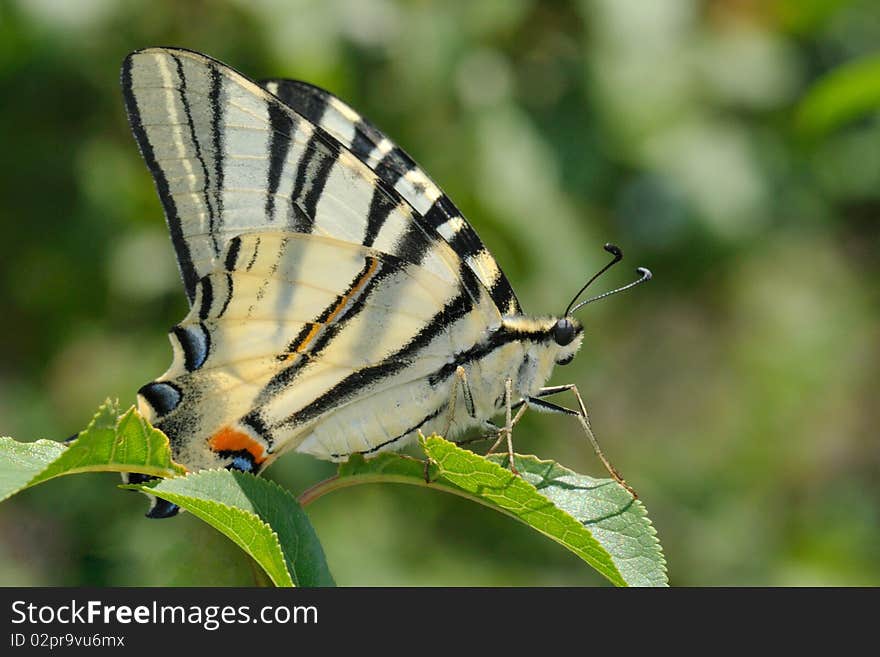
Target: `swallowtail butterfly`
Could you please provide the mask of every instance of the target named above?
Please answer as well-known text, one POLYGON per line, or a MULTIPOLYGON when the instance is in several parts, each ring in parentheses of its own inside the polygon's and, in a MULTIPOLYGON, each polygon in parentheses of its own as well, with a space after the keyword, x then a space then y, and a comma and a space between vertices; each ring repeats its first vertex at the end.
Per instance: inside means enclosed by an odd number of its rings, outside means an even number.
MULTIPOLYGON (((507 436, 526 406, 576 415, 592 440, 584 406, 574 386, 543 387, 555 365, 570 362, 583 342, 583 325, 573 317, 574 301, 560 318, 525 316, 506 276, 458 209, 409 156, 351 108, 325 90, 291 79, 256 82, 204 54, 176 48, 151 48, 131 53, 123 63, 121 80, 130 126, 160 195, 190 309, 188 315, 169 332, 175 358, 167 372, 138 391, 139 410, 169 437, 174 458, 190 470, 225 467, 257 473, 285 451, 294 450, 334 461, 401 448, 421 432, 454 436, 474 426, 507 436), (580 408, 569 410, 543 398, 573 389, 580 408), (490 419, 506 412, 506 424, 499 428, 490 419)), ((172 515, 174 505, 159 503, 148 516, 172 515)), ((615 257, 602 271, 621 258, 619 249, 606 247, 615 257)), ((651 275, 642 268, 640 282, 651 275)))

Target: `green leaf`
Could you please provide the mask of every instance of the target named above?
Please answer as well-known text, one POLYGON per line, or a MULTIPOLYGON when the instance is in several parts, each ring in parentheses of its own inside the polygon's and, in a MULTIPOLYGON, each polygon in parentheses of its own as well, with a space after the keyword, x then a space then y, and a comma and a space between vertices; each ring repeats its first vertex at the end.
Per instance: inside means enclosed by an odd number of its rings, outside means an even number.
POLYGON ((521 521, 564 546, 576 554, 616 585, 621 586, 628 584, 616 566, 611 556, 584 525, 554 505, 548 498, 541 495, 532 484, 500 465, 433 435, 425 443, 426 454, 438 464, 442 477, 484 502, 499 509, 521 521))
POLYGON ((141 417, 133 407, 119 418, 118 404, 107 400, 100 408, 86 429, 68 445, 52 441, 42 440, 30 443, 22 443, 9 438, 0 438, 0 501, 20 491, 58 476, 84 472, 106 471, 137 472, 160 477, 176 476, 186 470, 172 461, 167 437, 141 417))
POLYGON ((29 443, 22 443, 8 437, 0 437, 0 500, 4 500, 19 491, 27 487, 31 481, 51 463, 63 453, 65 449, 63 443, 47 440, 40 440, 29 443))
MULTIPOLYGON (((655 586, 667 584, 664 558, 654 530, 640 501, 634 499, 622 486, 609 479, 595 479, 577 474, 555 463, 530 456, 516 456, 516 465, 523 477, 516 476, 506 466, 506 456, 481 457, 437 436, 431 436, 422 444, 431 461, 429 483, 425 481, 424 462, 395 454, 383 453, 367 460, 355 455, 340 466, 337 479, 322 485, 325 490, 372 482, 393 482, 424 485, 468 498, 515 518, 564 546, 588 563, 615 585, 655 586)), ((303 494, 301 501, 305 504, 319 494, 314 489, 303 494)))
POLYGON ((185 469, 172 461, 167 437, 155 428, 132 407, 120 417, 117 404, 108 400, 100 408, 86 429, 69 445, 45 440, 22 444, 10 438, 0 438, 0 499, 4 499, 26 488, 59 476, 83 472, 106 471, 137 472, 165 479, 150 484, 124 486, 166 499, 190 511, 231 538, 258 562, 277 586, 332 586, 333 582, 320 544, 311 525, 294 497, 272 482, 242 473, 223 471, 208 471, 184 477, 185 469))
MULTIPOLYGON (((552 461, 540 460, 533 456, 515 455, 515 466, 527 481, 533 485, 540 494, 553 502, 555 506, 580 522, 609 553, 618 571, 629 586, 668 586, 665 559, 654 528, 647 516, 645 506, 621 486, 611 479, 598 479, 576 473, 552 461)), ((507 455, 490 455, 490 459, 506 469, 509 459, 507 455)))
POLYGON ((291 494, 273 482, 242 472, 222 470, 207 470, 183 477, 140 485, 123 486, 158 496, 184 508, 230 538, 258 562, 277 586, 333 586, 334 582, 327 566, 323 550, 307 517, 291 494))
POLYGON ((796 125, 800 133, 812 137, 821 136, 867 113, 880 108, 880 55, 873 55, 852 61, 837 68, 818 80, 808 91, 801 101, 796 114, 796 125))

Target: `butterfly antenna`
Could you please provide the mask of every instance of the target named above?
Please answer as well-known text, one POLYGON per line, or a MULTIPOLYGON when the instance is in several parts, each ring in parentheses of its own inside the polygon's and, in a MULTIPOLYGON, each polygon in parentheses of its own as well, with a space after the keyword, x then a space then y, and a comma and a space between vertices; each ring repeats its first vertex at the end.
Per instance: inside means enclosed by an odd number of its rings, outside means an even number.
POLYGON ((570 317, 570 313, 580 307, 572 308, 579 298, 590 285, 604 273, 623 258, 623 254, 621 249, 615 245, 607 242, 602 248, 613 256, 613 259, 589 279, 573 298, 562 317, 570 317))
POLYGON ((572 309, 573 312, 588 304, 629 289, 641 284, 652 279, 653 276, 650 270, 644 267, 638 267, 635 273, 639 274, 640 278, 622 287, 606 292, 583 301, 572 309))

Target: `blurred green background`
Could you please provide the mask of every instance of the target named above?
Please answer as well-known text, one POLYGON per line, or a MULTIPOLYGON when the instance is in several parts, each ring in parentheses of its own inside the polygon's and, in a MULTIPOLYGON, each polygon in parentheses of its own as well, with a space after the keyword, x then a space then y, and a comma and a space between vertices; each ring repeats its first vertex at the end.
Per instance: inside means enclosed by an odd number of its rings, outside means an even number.
MULTIPOLYGON (((880 320, 880 5, 874 0, 627 0, 446 2, 229 0, 224 2, 0 0, 0 220, 4 245, 0 268, 0 433, 23 440, 66 437, 84 426, 107 395, 129 403, 140 385, 164 371, 171 359, 165 331, 185 315, 185 303, 158 199, 127 125, 118 83, 119 65, 128 51, 152 45, 177 45, 204 51, 253 77, 298 77, 333 90, 396 139, 458 203, 505 269, 528 313, 559 313, 588 275, 604 262, 603 242, 621 244, 630 263, 604 278, 597 291, 630 280, 636 264, 652 268, 655 282, 581 311, 588 335, 575 364, 557 370, 553 382, 576 382, 587 399, 603 449, 640 493, 658 530, 674 585, 880 585, 880 320)), ((149 522, 143 497, 115 489, 119 477, 107 474, 62 478, 0 504, 0 585, 248 585, 254 582, 251 564, 228 540, 189 515, 149 522)), ((308 509, 339 585, 602 585, 585 563, 521 525, 468 502, 425 490, 388 485, 350 488, 321 499, 308 509)), ((518 451, 553 458, 582 473, 605 474, 574 421, 531 415, 516 435, 518 451)), ((297 493, 334 471, 328 464, 291 453, 266 473, 297 493)))

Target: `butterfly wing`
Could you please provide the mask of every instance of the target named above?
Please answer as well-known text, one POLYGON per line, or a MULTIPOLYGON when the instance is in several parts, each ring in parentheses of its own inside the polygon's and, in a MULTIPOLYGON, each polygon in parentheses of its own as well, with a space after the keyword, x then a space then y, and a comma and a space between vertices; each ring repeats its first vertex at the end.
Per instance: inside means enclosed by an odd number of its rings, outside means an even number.
POLYGON ((370 453, 390 447, 441 413, 449 401, 450 358, 471 348, 488 326, 500 324, 501 316, 487 292, 476 302, 460 283, 451 283, 408 261, 370 248, 310 234, 275 231, 246 233, 231 240, 223 255, 224 269, 212 272, 197 283, 191 313, 170 332, 176 358, 164 376, 140 389, 141 410, 170 437, 176 457, 190 468, 217 467, 217 458, 250 458, 255 470, 287 449, 298 448, 324 458, 339 460, 355 452, 370 453))
POLYGON ((476 296, 479 280, 437 231, 424 223, 408 202, 334 137, 238 72, 204 55, 180 49, 154 48, 131 53, 122 64, 122 85, 130 124, 143 156, 153 176, 165 213, 188 299, 193 302, 197 282, 216 267, 228 241, 245 232, 275 230, 313 234, 373 248, 421 266, 452 284, 461 278, 476 296))
POLYGON ((149 49, 131 54, 123 64, 122 83, 132 129, 158 188, 191 307, 188 317, 170 332, 176 357, 167 373, 138 391, 141 410, 170 436, 176 459, 194 469, 247 461, 256 470, 286 449, 297 448, 325 458, 342 459, 354 451, 369 453, 393 446, 446 409, 457 356, 475 348, 510 309, 519 309, 512 294, 501 307, 490 292, 505 278, 457 210, 447 208, 438 189, 401 155, 379 162, 359 159, 342 140, 342 109, 332 126, 326 112, 318 124, 239 73, 202 54, 176 49, 149 49), (446 207, 446 220, 430 219, 446 207))
POLYGON ((295 111, 323 129, 342 144, 391 188, 397 191, 417 213, 417 221, 438 232, 475 273, 503 314, 520 314, 521 309, 511 285, 494 258, 451 200, 423 171, 405 151, 396 145, 371 123, 330 92, 305 82, 285 79, 270 79, 259 83, 295 111))

